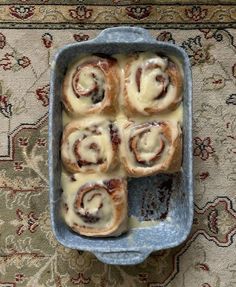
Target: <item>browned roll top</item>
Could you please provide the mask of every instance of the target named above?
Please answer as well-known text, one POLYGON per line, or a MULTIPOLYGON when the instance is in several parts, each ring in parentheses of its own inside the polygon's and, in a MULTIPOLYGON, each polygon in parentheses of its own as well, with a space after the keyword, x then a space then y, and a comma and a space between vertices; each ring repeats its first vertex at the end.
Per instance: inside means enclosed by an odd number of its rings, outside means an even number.
MULTIPOLYGON (((103 184, 97 184, 97 183, 93 185, 89 184, 82 186, 77 194, 74 205, 74 207, 76 214, 80 216, 82 220, 86 223, 95 223, 97 222, 101 219, 98 215, 100 209, 103 208, 102 195, 105 191, 106 192, 111 195, 113 193, 119 188, 121 184, 121 180, 117 179, 111 179, 106 181, 105 180, 103 184), (95 214, 91 213, 87 210, 81 214, 80 210, 85 208, 84 199, 85 195, 94 190, 96 190, 96 192, 91 194, 92 195, 88 197, 87 202, 90 202, 96 198, 94 197, 100 197, 101 201, 97 208, 97 210, 95 214)), ((114 200, 116 200, 116 197, 114 197, 114 200)))
POLYGON ((164 149, 166 144, 162 137, 161 139, 160 137, 160 142, 158 146, 156 147, 155 148, 155 155, 151 157, 148 161, 143 159, 142 156, 139 151, 139 141, 147 134, 151 132, 150 127, 151 126, 158 126, 156 125, 163 127, 164 130, 165 126, 166 128, 165 123, 161 123, 153 122, 149 124, 147 123, 146 123, 136 128, 137 131, 140 131, 136 133, 135 136, 132 136, 129 141, 129 145, 130 151, 132 151, 135 157, 137 162, 144 165, 152 165, 155 161, 159 159, 164 149))
POLYGON ((174 172, 180 170, 181 160, 181 151, 182 147, 181 130, 178 124, 173 122, 163 121, 157 122, 156 120, 155 121, 138 124, 131 122, 126 122, 121 133, 124 139, 121 143, 120 151, 121 161, 130 176, 144 176, 162 172, 174 172))
POLYGON ((68 225, 76 232, 91 236, 112 236, 119 235, 127 229, 127 186, 126 181, 122 178, 108 178, 105 179, 87 183, 80 185, 75 182, 71 183, 71 189, 70 194, 67 190, 64 196, 64 217, 68 225), (76 189, 77 185, 79 189, 76 189))
POLYGON ((66 110, 74 115, 84 115, 104 111, 112 111, 119 92, 119 74, 117 60, 111 57, 94 56, 88 57, 84 57, 69 68, 66 75, 63 85, 63 102, 66 110))
POLYGON ((90 120, 92 121, 73 121, 65 127, 63 134, 61 150, 62 160, 67 170, 71 172, 86 172, 93 173, 97 171, 104 172, 108 171, 111 168, 115 167, 118 161, 118 147, 121 141, 118 130, 114 123, 101 119, 98 121, 90 120))
POLYGON ((125 69, 125 82, 124 97, 126 105, 126 110, 128 114, 134 115, 138 113, 145 115, 150 115, 169 110, 175 109, 182 99, 182 78, 180 70, 177 64, 169 58, 165 56, 147 52, 143 53, 139 53, 131 56, 127 63, 125 69))
POLYGON ((151 166, 156 163, 154 162, 160 159, 161 155, 165 148, 167 144, 171 145, 171 138, 170 131, 168 128, 167 124, 164 122, 157 122, 153 121, 155 122, 145 123, 135 127, 136 132, 134 136, 132 136, 129 140, 129 146, 130 150, 134 155, 137 162, 143 165, 146 165, 151 166), (142 141, 145 136, 147 136, 146 142, 147 140, 148 142, 148 134, 151 133, 151 128, 156 128, 154 127, 161 128, 159 140, 153 149, 153 151, 151 151, 155 154, 152 156, 147 160, 143 158, 141 153, 142 151, 139 145, 140 141, 142 141))
POLYGON ((105 86, 107 74, 111 66, 115 65, 117 60, 110 58, 107 59, 103 58, 98 59, 100 60, 85 63, 77 67, 77 69, 74 74, 73 76, 72 83, 73 90, 77 98, 84 97, 91 97, 92 104, 96 104, 100 102, 104 99, 105 93, 105 86), (92 86, 87 89, 86 89, 80 84, 81 74, 84 74, 83 73, 85 69, 89 69, 90 71, 91 72, 87 75, 90 76, 93 80, 92 86), (95 73, 93 69, 99 69, 102 73, 102 77, 95 73))

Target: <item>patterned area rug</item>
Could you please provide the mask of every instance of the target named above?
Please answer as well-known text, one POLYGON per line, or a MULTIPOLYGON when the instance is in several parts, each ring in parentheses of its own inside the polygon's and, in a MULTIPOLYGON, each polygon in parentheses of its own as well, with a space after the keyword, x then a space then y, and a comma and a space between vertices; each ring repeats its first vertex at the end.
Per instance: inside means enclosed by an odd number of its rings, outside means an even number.
POLYGON ((2 0, 0 6, 0 156, 1 164, 0 181, 0 287, 59 287, 82 286, 173 287, 236 287, 236 264, 234 235, 236 231, 236 112, 236 1, 210 1, 184 0, 182 5, 174 4, 181 1, 166 0, 152 1, 94 1, 14 0, 2 0), (77 41, 84 41, 95 37, 104 27, 122 25, 137 25, 147 28, 156 39, 178 44, 186 50, 191 60, 193 73, 194 117, 194 139, 195 215, 192 231, 187 241, 177 248, 154 253, 142 264, 128 267, 104 265, 89 253, 67 249, 57 243, 51 231, 48 206, 47 143, 47 128, 50 62, 55 51, 65 44, 77 41))

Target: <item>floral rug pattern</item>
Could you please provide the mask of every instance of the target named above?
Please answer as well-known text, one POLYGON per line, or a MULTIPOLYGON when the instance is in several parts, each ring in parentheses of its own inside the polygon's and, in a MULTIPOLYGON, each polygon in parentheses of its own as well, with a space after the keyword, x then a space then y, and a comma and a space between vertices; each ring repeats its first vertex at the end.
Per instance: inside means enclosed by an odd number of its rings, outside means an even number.
POLYGON ((151 287, 236 287, 235 235, 236 231, 236 71, 236 4, 232 1, 212 1, 202 6, 195 1, 183 1, 184 5, 175 4, 175 1, 160 1, 159 5, 144 1, 101 1, 96 7, 96 1, 69 1, 64 5, 62 1, 42 0, 35 1, 27 0, 16 1, 12 0, 0 3, 0 164, 0 287, 52 287, 87 286, 104 287, 108 286, 151 287), (89 40, 97 35, 102 28, 120 24, 129 25, 136 24, 147 28, 157 40, 171 42, 179 45, 185 49, 191 59, 193 78, 194 126, 193 144, 195 189, 195 213, 192 231, 187 241, 179 247, 154 253, 143 263, 136 266, 108 266, 98 261, 95 256, 87 252, 71 250, 60 245, 53 236, 50 223, 48 203, 47 146, 47 124, 49 97, 49 85, 50 63, 56 50, 65 44, 89 40))

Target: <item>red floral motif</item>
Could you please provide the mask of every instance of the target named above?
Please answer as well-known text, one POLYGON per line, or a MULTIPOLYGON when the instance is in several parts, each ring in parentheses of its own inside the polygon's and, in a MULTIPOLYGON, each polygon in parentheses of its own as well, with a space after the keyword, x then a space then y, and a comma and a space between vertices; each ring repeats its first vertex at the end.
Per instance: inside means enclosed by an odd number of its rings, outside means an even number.
POLYGON ((93 9, 89 9, 85 6, 83 5, 78 6, 76 9, 70 9, 69 12, 70 16, 74 19, 80 20, 84 20, 90 18, 92 15, 93 9))
POLYGON ((205 161, 206 160, 209 158, 209 155, 215 152, 212 146, 211 145, 211 141, 210 137, 207 137, 202 140, 201 138, 197 137, 195 138, 194 139, 194 146, 195 144, 194 151, 194 156, 198 156, 203 160, 205 161))
POLYGON ((165 31, 162 32, 158 35, 156 39, 159 41, 161 41, 175 43, 175 40, 173 38, 172 33, 165 31))
POLYGON ((14 169, 17 171, 22 171, 24 169, 23 164, 23 162, 14 162, 14 169))
POLYGON ((62 281, 60 276, 58 274, 55 278, 55 286, 62 287, 62 281))
POLYGON ((214 34, 216 30, 212 29, 199 29, 204 35, 205 39, 210 39, 214 37, 214 34))
POLYGON ((19 235, 21 235, 24 231, 28 229, 31 233, 34 233, 39 224, 38 223, 38 219, 34 213, 35 212, 30 212, 29 214, 25 214, 19 209, 17 209, 16 212, 17 218, 18 216, 18 221, 22 223, 17 229, 16 233, 19 235))
POLYGON ((79 42, 86 41, 89 39, 89 35, 81 33, 77 34, 74 34, 73 36, 75 41, 79 42))
POLYGON ((6 118, 10 118, 12 115, 12 104, 8 103, 8 97, 4 95, 0 95, 0 113, 4 115, 6 118))
POLYGON ((6 53, 2 59, 0 59, 0 67, 3 67, 4 70, 11 70, 13 66, 15 63, 14 64, 15 59, 13 53, 6 53))
POLYGON ((16 5, 14 6, 10 6, 10 14, 15 17, 19 19, 24 20, 30 18, 34 13, 35 8, 34 6, 26 5, 16 5))
POLYGON ((236 62, 232 67, 232 74, 235 79, 236 77, 236 62))
POLYGON ((71 281, 72 283, 77 285, 78 284, 82 284, 80 283, 84 284, 88 284, 90 282, 90 278, 85 278, 83 273, 79 273, 77 277, 75 278, 71 278, 71 281))
POLYGON ((199 35, 194 38, 190 38, 185 41, 182 43, 182 47, 185 49, 189 56, 191 61, 192 65, 200 65, 204 63, 206 63, 213 64, 215 60, 213 56, 211 55, 210 54, 209 49, 210 47, 202 44, 202 40, 200 36, 199 35))
POLYGON ((152 8, 151 6, 139 6, 135 5, 137 6, 130 6, 126 8, 126 11, 128 15, 129 16, 135 19, 140 20, 141 20, 149 16, 151 12, 152 8))
POLYGON ((204 271, 209 271, 210 270, 208 265, 205 263, 197 263, 195 266, 195 267, 200 269, 204 271))
POLYGON ((45 138, 38 138, 37 141, 37 145, 41 147, 41 146, 44 147, 45 147, 47 142, 45 138))
POLYGON ((5 108, 8 104, 8 100, 7 96, 1 95, 0 96, 0 107, 5 108))
POLYGON ((42 35, 42 37, 43 45, 47 48, 51 48, 53 44, 53 37, 50 33, 46 33, 42 35))
POLYGON ((30 59, 28 57, 24 56, 23 57, 17 60, 17 61, 20 67, 21 66, 23 68, 24 68, 28 67, 31 63, 30 59))
POLYGON ((216 209, 214 209, 209 213, 208 218, 208 225, 209 229, 212 233, 217 234, 219 232, 218 225, 218 210, 216 209))
POLYGON ((43 106, 46 107, 48 106, 49 102, 49 91, 50 85, 48 84, 42 87, 43 88, 38 88, 36 91, 36 96, 39 101, 41 101, 43 106))
POLYGON ((17 70, 21 69, 19 68, 24 68, 28 67, 31 63, 30 59, 28 57, 24 56, 20 58, 16 58, 18 57, 13 53, 6 53, 2 59, 0 59, 0 67, 3 67, 4 70, 10 70, 14 67, 17 70))
POLYGON ((206 78, 203 80, 204 90, 212 90, 216 89, 214 90, 222 89, 225 85, 226 84, 225 81, 226 79, 220 74, 214 74, 210 77, 206 78))
POLYGON ((4 48, 6 44, 6 40, 5 36, 1 33, 0 34, 0 49, 3 49, 4 48))
POLYGON ((22 138, 24 137, 20 137, 18 138, 19 146, 27 146, 28 144, 28 138, 26 137, 22 138))
POLYGON ((201 181, 207 180, 205 179, 209 177, 209 172, 203 172, 199 174, 199 177, 201 181))
POLYGON ((27 217, 28 217, 28 230, 32 233, 34 233, 35 232, 38 225, 39 225, 37 221, 38 221, 38 219, 33 212, 30 212, 27 217))
POLYGON ((194 6, 190 9, 185 9, 185 12, 186 16, 196 22, 201 20, 205 18, 207 15, 208 11, 207 9, 203 9, 199 6, 194 6))
POLYGON ((17 273, 16 275, 15 273, 15 278, 16 282, 23 282, 24 278, 24 274, 21 274, 17 273))
POLYGON ((200 49, 196 50, 193 56, 193 61, 195 61, 195 63, 203 63, 205 59, 208 59, 209 58, 208 51, 203 49, 200 49))

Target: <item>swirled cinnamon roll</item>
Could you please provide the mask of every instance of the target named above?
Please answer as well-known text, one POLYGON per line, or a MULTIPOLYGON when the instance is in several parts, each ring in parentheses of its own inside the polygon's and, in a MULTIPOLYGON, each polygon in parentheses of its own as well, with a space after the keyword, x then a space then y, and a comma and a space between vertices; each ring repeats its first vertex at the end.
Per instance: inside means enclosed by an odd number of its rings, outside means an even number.
POLYGON ((130 56, 125 68, 125 85, 124 96, 127 112, 130 114, 134 114, 139 113, 145 115, 152 115, 163 111, 175 109, 182 99, 182 77, 181 72, 177 64, 169 58, 146 52, 145 53, 141 53, 130 56))
POLYGON ((82 115, 109 111, 112 110, 112 106, 116 101, 117 96, 119 92, 119 72, 117 66, 117 60, 111 57, 94 56, 88 56, 83 58, 77 62, 71 67, 67 71, 63 85, 63 97, 62 99, 65 107, 68 112, 74 115, 82 115))
POLYGON ((68 226, 69 226, 76 232, 82 235, 91 236, 117 236, 126 231, 127 229, 127 185, 126 180, 119 178, 112 178, 98 179, 90 181, 81 185, 80 181, 76 182, 76 178, 67 186, 68 190, 63 192, 63 216, 68 226))
POLYGON ((181 130, 178 123, 165 121, 159 122, 153 121, 140 124, 136 124, 132 122, 126 122, 123 127, 122 135, 123 141, 121 142, 120 153, 121 160, 128 174, 135 177, 146 176, 161 172, 170 173, 175 172, 179 170, 181 166, 182 150, 182 139, 181 130))
POLYGON ((66 169, 71 172, 93 173, 96 172, 106 172, 113 169, 116 166, 118 158, 118 146, 120 142, 120 138, 118 130, 114 124, 107 120, 94 118, 83 121, 73 121, 66 125, 62 136, 61 155, 62 161, 66 169))

